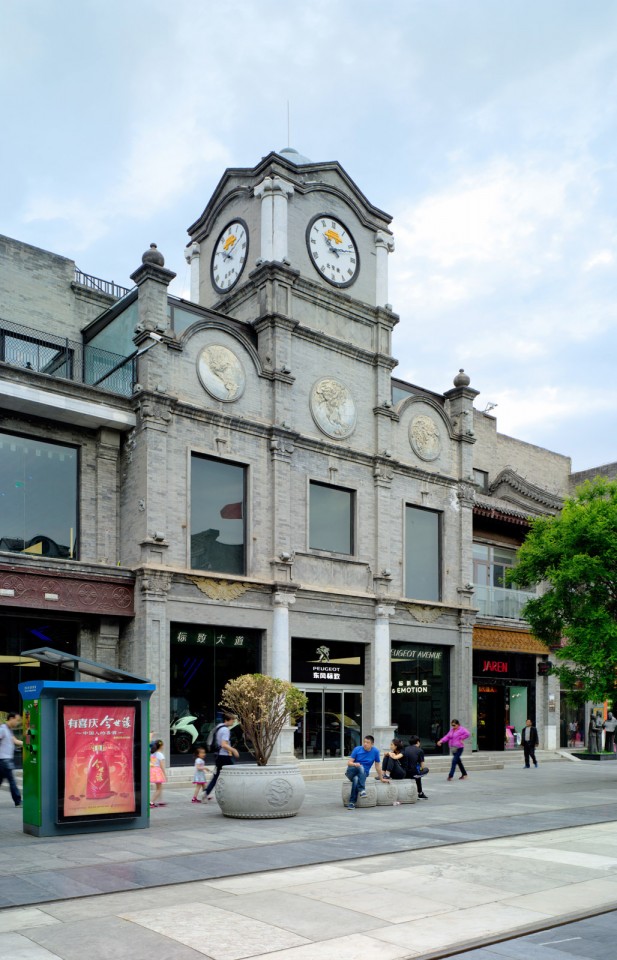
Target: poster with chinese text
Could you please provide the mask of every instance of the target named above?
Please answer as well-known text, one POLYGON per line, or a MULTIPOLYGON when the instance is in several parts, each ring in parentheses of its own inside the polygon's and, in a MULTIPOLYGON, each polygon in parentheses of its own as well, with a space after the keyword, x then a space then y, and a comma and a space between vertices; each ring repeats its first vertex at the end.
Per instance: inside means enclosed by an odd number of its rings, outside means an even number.
POLYGON ((136 709, 134 705, 101 706, 98 702, 79 705, 63 705, 63 718, 65 754, 65 773, 62 817, 132 813, 136 810, 134 771, 134 742, 136 709))

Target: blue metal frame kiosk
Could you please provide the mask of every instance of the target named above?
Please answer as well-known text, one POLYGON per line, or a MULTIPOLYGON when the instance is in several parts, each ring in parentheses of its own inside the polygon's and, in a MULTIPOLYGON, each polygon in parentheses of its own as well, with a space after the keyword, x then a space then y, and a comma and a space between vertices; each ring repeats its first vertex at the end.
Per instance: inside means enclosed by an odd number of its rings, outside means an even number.
POLYGON ((34 836, 52 836, 149 827, 149 702, 156 685, 118 669, 48 648, 41 648, 22 655, 72 671, 74 679, 29 681, 18 684, 23 703, 23 831, 34 836), (98 682, 79 680, 81 673, 96 678, 98 682))

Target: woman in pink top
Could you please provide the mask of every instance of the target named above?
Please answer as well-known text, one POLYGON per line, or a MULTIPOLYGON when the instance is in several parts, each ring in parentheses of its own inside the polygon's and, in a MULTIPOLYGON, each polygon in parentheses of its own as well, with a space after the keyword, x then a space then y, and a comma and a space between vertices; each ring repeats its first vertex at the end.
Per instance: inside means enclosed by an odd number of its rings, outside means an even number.
POLYGON ((452 781, 457 765, 460 769, 461 773, 460 779, 467 779, 467 774, 461 758, 464 748, 464 741, 470 737, 470 732, 460 724, 459 720, 453 719, 451 722, 451 728, 445 736, 437 742, 437 746, 445 743, 449 743, 452 750, 452 761, 448 781, 452 781))

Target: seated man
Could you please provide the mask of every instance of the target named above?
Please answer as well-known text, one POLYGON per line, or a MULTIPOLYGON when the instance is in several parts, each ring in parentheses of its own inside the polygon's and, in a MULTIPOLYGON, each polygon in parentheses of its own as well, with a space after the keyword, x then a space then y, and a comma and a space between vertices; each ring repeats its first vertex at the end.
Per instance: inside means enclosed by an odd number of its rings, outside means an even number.
POLYGON ((377 778, 382 782, 388 782, 383 776, 380 760, 379 750, 374 747, 374 736, 366 735, 363 739, 363 745, 354 748, 350 756, 345 774, 352 783, 350 801, 347 808, 354 810, 358 794, 362 797, 366 796, 365 786, 367 777, 374 762, 377 778))

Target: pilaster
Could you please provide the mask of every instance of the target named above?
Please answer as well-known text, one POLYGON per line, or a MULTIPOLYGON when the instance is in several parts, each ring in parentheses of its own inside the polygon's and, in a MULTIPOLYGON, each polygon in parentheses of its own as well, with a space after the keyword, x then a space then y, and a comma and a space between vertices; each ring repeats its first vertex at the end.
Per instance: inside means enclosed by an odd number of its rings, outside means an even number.
POLYGON ((376 288, 375 293, 377 306, 385 307, 388 303, 388 257, 389 253, 393 252, 395 247, 394 240, 391 234, 378 230, 375 235, 375 245, 376 267, 375 278, 376 288))
POLYGON ((98 434, 96 450, 96 560, 100 563, 115 565, 118 559, 118 460, 120 448, 120 433, 103 427, 98 434))
POLYGON ((193 303, 199 303, 200 280, 200 244, 194 240, 185 251, 185 258, 190 268, 190 298, 193 303))
POLYGON ((294 194, 294 188, 290 183, 277 176, 271 177, 267 175, 254 189, 254 195, 261 200, 261 250, 260 261, 266 261, 288 262, 288 213, 287 209, 288 199, 294 194))

